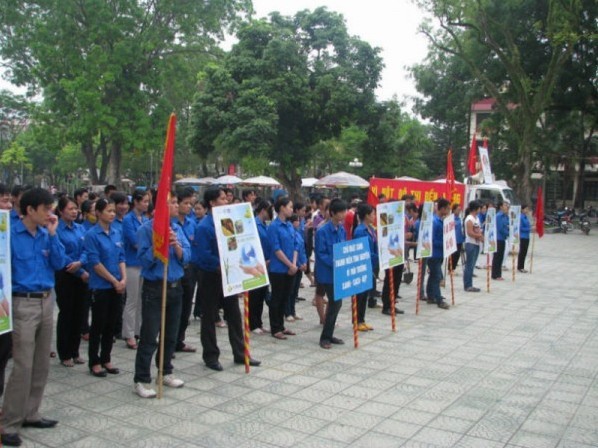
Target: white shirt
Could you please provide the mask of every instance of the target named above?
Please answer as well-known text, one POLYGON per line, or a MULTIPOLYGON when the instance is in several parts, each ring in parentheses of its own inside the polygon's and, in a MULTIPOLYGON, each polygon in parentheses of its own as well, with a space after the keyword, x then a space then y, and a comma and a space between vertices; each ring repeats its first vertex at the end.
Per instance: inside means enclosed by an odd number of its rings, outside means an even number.
POLYGON ((464 223, 465 243, 476 244, 476 245, 480 244, 480 242, 468 235, 467 230, 468 222, 474 221, 473 222, 473 227, 475 230, 476 226, 479 230, 481 227, 480 221, 477 215, 474 217, 473 215, 469 214, 466 218, 464 223))

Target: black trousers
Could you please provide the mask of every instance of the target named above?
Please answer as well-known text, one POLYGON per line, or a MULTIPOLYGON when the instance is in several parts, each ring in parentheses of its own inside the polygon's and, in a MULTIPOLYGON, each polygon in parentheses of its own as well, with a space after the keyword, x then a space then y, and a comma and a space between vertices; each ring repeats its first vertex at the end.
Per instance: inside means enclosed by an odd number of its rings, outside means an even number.
POLYGON ((176 350, 181 350, 185 345, 185 333, 188 326, 193 304, 193 297, 196 281, 192 266, 189 266, 185 268, 183 279, 181 279, 182 287, 182 299, 180 319, 177 342, 176 346, 176 350))
MULTIPOLYGON (((383 287, 382 296, 383 310, 390 310, 390 269, 386 269, 383 287)), ((395 304, 398 297, 399 289, 402 277, 404 266, 403 264, 392 268, 393 276, 393 292, 395 299, 395 304)))
POLYGON ((269 273, 269 277, 271 286, 271 300, 269 308, 269 317, 272 335, 285 330, 284 323, 284 315, 286 306, 292 291, 293 282, 295 277, 284 273, 269 273))
POLYGON ((99 290, 92 291, 91 298, 92 324, 91 322, 88 351, 89 353, 89 367, 99 364, 105 364, 111 362, 111 353, 113 342, 115 325, 120 311, 121 294, 118 294, 114 288, 99 290))
POLYGON ((5 377, 5 373, 6 367, 11 355, 12 349, 12 332, 8 332, 0 335, 0 396, 2 396, 4 391, 5 377))
POLYGON ((80 323, 83 318, 88 292, 87 285, 80 278, 62 270, 55 273, 55 282, 56 302, 59 309, 56 328, 57 337, 56 340, 58 356, 61 361, 72 359, 79 358, 79 350, 81 338, 81 332, 80 323))
POLYGON ((530 240, 526 238, 526 239, 521 238, 523 239, 520 239, 520 244, 518 256, 518 264, 517 269, 521 270, 525 269, 525 262, 527 255, 530 240))
POLYGON ((505 250, 506 244, 504 240, 497 240, 497 251, 494 253, 492 263, 492 279, 502 278, 502 266, 505 250))
POLYGON ((337 318, 340 310, 342 307, 342 300, 334 301, 334 290, 332 284, 324 284, 326 292, 326 296, 328 297, 328 305, 326 313, 324 325, 322 331, 320 338, 320 342, 330 342, 333 336, 337 318))
POLYGON ((228 332, 229 340, 232 350, 234 359, 238 361, 244 360, 244 347, 242 321, 239 306, 238 296, 223 297, 221 277, 221 273, 204 271, 199 269, 199 280, 202 287, 201 341, 203 349, 203 361, 208 364, 218 362, 220 351, 217 344, 216 329, 215 325, 216 321, 215 317, 218 313, 219 305, 222 303, 228 325, 228 332))
POLYGON ((457 243, 457 251, 452 254, 451 257, 451 265, 453 270, 455 270, 458 265, 459 261, 460 260, 463 248, 463 244, 459 243, 458 245, 457 243))
POLYGON ((263 327, 263 323, 262 318, 264 303, 266 296, 268 292, 268 285, 263 287, 259 288, 249 291, 249 322, 250 330, 252 331, 255 329, 263 327))

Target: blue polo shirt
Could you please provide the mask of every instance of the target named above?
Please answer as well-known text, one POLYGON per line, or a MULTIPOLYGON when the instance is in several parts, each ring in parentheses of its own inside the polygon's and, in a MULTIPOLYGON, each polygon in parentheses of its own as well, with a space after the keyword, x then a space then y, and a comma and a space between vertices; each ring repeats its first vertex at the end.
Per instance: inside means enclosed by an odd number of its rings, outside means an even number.
POLYGON ((374 227, 369 227, 362 223, 358 225, 355 229, 353 233, 353 239, 357 239, 363 237, 367 237, 368 239, 372 268, 375 269, 379 266, 379 260, 377 238, 374 227))
POLYGON ((91 290, 100 289, 110 289, 114 286, 96 273, 93 267, 101 263, 118 281, 122 280, 119 263, 125 262, 125 258, 121 234, 111 226, 108 234, 98 223, 86 233, 83 245, 83 251, 87 261, 86 269, 89 273, 89 287, 91 290))
POLYGON ((183 231, 183 233, 189 243, 190 243, 194 240, 197 223, 191 216, 187 215, 182 224, 177 217, 171 219, 171 223, 173 223, 180 227, 183 231))
POLYGON ((11 227, 14 227, 16 223, 20 221, 21 219, 19 213, 15 208, 12 208, 10 211, 10 219, 11 227))
POLYGON ((507 215, 501 211, 496 214, 497 236, 497 241, 505 241, 509 236, 509 219, 507 215))
MULTIPOLYGON (((163 280, 164 270, 164 263, 153 255, 153 219, 143 224, 138 231, 137 239, 139 247, 138 252, 138 257, 142 267, 140 276, 149 281, 163 280)), ((171 225, 171 229, 176 232, 177 238, 182 248, 183 256, 181 260, 179 260, 173 247, 169 247, 169 253, 167 273, 167 282, 173 282, 179 280, 184 276, 184 265, 189 262, 191 254, 191 248, 182 228, 178 224, 173 222, 171 225)))
POLYGON ((528 217, 523 213, 521 213, 520 218, 520 239, 530 239, 531 226, 528 217))
POLYGON ((342 222, 335 228, 332 221, 330 220, 317 230, 315 237, 315 245, 314 249, 315 255, 315 276, 319 284, 333 284, 333 245, 346 240, 346 235, 342 222))
POLYGON ((465 241, 464 228, 463 230, 462 220, 459 216, 455 216, 454 220, 455 222, 455 226, 456 242, 457 244, 461 244, 465 241))
POLYGON ((258 218, 256 216, 256 224, 260 241, 264 255, 265 260, 268 261, 271 257, 271 249, 270 242, 268 238, 268 226, 258 218))
POLYGON ((436 259, 440 258, 444 258, 443 245, 444 247, 443 240, 444 233, 443 230, 443 224, 442 220, 438 215, 434 215, 433 222, 432 245, 432 254, 431 258, 435 258, 436 259))
POLYGON ((137 230, 149 219, 145 216, 142 216, 140 221, 134 211, 130 211, 123 219, 122 228, 123 228, 124 248, 126 265, 130 267, 141 266, 141 265, 137 257, 138 244, 137 239, 137 230))
POLYGON ((269 271, 273 273, 287 273, 289 269, 277 256, 276 251, 281 250, 291 263, 294 257, 294 253, 297 249, 296 233, 291 223, 287 221, 282 221, 277 217, 270 225, 268 228, 268 239, 270 243, 271 256, 270 258, 269 271))
MULTIPOLYGON (((114 221, 112 222, 111 227, 121 233, 121 237, 123 234, 123 221, 122 219, 118 219, 118 217, 115 217, 114 221)), ((123 240, 123 245, 124 243, 124 238, 123 240)))
POLYGON ((304 240, 303 235, 303 231, 300 226, 296 229, 294 229, 296 233, 296 250, 298 251, 297 266, 307 265, 307 259, 304 240))
MULTIPOLYGON (((69 225, 60 218, 57 230, 57 235, 65 248, 65 254, 66 258, 64 267, 74 262, 80 261, 85 262, 82 259, 83 243, 86 232, 83 226, 74 222, 69 225)), ((80 269, 74 274, 80 277, 83 273, 84 269, 80 269)))
POLYGON ((11 232, 11 242, 12 292, 17 293, 39 292, 46 291, 54 287, 55 281, 54 272, 63 268, 66 264, 65 249, 58 236, 50 236, 46 228, 38 226, 35 236, 30 233, 20 219, 14 223, 11 232))
POLYGON ((210 211, 196 227, 194 240, 191 246, 191 262, 200 269, 209 272, 218 272, 220 267, 219 252, 216 237, 213 217, 210 211))

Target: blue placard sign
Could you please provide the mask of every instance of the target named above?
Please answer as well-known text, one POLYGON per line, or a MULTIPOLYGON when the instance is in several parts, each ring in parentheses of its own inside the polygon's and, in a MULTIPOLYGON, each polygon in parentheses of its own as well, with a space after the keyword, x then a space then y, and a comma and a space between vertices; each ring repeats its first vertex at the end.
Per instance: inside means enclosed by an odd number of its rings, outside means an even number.
POLYGON ((334 279, 334 294, 335 300, 341 300, 371 289, 373 276, 370 253, 369 244, 367 237, 364 237, 336 244, 333 247, 334 279))

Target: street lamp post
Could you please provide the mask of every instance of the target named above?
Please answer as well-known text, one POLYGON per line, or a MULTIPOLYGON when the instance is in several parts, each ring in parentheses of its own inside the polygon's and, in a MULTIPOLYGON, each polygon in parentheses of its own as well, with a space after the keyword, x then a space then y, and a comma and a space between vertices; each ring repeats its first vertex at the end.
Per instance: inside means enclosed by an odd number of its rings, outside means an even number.
POLYGON ((353 168, 360 168, 364 165, 363 164, 358 158, 354 158, 353 160, 349 162, 349 166, 353 168))

